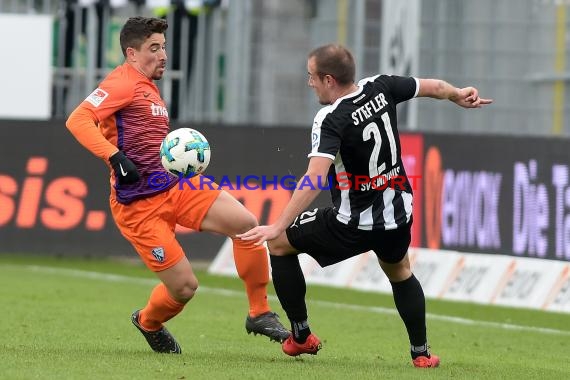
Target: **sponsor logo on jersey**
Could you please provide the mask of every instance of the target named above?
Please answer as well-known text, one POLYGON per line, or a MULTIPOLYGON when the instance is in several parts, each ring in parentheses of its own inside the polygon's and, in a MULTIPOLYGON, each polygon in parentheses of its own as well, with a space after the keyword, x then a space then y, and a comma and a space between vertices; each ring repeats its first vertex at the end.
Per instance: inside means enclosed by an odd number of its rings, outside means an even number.
POLYGON ((109 94, 105 91, 99 88, 96 88, 85 100, 90 103, 95 107, 97 107, 107 98, 109 94))
POLYGON ((154 104, 156 103, 151 103, 150 107, 152 116, 164 116, 169 117, 167 108, 160 105, 154 104))

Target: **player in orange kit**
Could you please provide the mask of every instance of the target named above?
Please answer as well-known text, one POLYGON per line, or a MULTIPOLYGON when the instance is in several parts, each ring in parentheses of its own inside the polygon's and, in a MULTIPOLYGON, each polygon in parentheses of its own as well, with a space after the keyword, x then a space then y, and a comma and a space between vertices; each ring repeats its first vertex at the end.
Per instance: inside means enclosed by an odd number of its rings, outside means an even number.
POLYGON ((208 231, 223 234, 233 239, 234 258, 239 276, 244 281, 250 308, 245 325, 248 333, 262 334, 282 343, 290 334, 269 307, 266 288, 269 281, 268 261, 265 248, 236 238, 236 234, 244 232, 257 225, 257 220, 245 207, 227 192, 211 187, 201 188, 199 175, 190 179, 195 189, 189 186, 179 189, 177 185, 179 179, 167 173, 162 166, 159 155, 160 144, 169 131, 169 118, 167 109, 154 82, 162 78, 166 68, 166 43, 164 33, 168 26, 165 20, 154 18, 134 17, 127 20, 120 33, 120 43, 126 62, 112 71, 88 97, 72 112, 66 123, 68 129, 83 146, 107 163, 111 170, 111 186, 110 205, 113 217, 121 233, 133 246, 147 267, 156 273, 161 283, 154 288, 146 306, 132 314, 132 322, 141 331, 154 352, 181 353, 181 348, 163 324, 180 313, 186 304, 195 294, 198 284, 190 263, 175 236, 176 223, 198 231, 208 231))

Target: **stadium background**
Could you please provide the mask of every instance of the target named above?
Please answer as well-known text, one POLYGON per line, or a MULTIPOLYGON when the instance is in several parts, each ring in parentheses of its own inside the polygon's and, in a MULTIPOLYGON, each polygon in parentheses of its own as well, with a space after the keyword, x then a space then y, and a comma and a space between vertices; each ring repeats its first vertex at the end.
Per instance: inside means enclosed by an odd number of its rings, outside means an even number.
MULTIPOLYGON (((214 147, 209 173, 215 177, 244 175, 303 175, 309 146, 308 129, 318 105, 306 83, 306 54, 313 46, 334 41, 348 45, 357 57, 359 78, 380 72, 442 78, 458 86, 475 84, 483 96, 494 98, 494 104, 484 110, 466 111, 444 102, 417 100, 399 109, 407 172, 423 177, 416 192, 414 246, 436 250, 452 250, 470 254, 546 259, 566 263, 570 260, 570 219, 568 127, 569 100, 565 93, 568 76, 566 67, 568 39, 567 1, 546 0, 461 1, 299 0, 160 1, 94 0, 0 0, 0 21, 18 36, 12 59, 3 53, 0 68, 6 77, 0 93, 0 240, 3 250, 14 252, 90 256, 135 255, 113 226, 107 206, 108 187, 105 167, 75 142, 64 127, 65 117, 121 59, 117 33, 125 18, 137 14, 166 17, 171 26, 168 31, 169 72, 159 85, 169 106, 173 127, 191 126, 204 132, 214 147)), ((235 195, 265 223, 275 217, 290 195, 285 189, 261 192, 241 191, 235 195)), ((223 242, 222 237, 180 231, 179 235, 190 258, 213 259, 223 242)), ((568 288, 568 264, 560 280, 558 290, 568 288)), ((559 308, 570 311, 570 299, 559 308)), ((327 202, 326 193, 317 202, 327 202)))

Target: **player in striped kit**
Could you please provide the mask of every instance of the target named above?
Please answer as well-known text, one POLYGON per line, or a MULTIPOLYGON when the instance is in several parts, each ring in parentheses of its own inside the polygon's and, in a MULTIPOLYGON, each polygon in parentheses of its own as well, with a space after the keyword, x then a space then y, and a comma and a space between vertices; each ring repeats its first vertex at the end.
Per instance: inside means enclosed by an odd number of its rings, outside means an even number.
POLYGON ((306 284, 297 256, 301 251, 311 256, 322 266, 334 264, 370 250, 376 253, 381 267, 391 282, 396 306, 410 337, 412 365, 423 368, 439 366, 440 358, 430 353, 428 348, 425 315, 425 299, 422 287, 411 271, 407 252, 411 239, 412 209, 413 193, 401 157, 401 149, 397 126, 396 105, 416 97, 427 97, 449 100, 464 108, 478 108, 493 101, 479 97, 477 89, 473 87, 457 88, 442 80, 379 75, 354 83, 355 63, 351 53, 344 47, 337 45, 325 45, 312 51, 307 59, 308 84, 314 91, 320 103, 325 106, 315 116, 312 128, 312 146, 304 182, 320 183, 325 176, 333 182, 330 186, 333 206, 304 211, 317 196, 321 186, 299 186, 277 221, 270 226, 258 226, 239 236, 246 241, 268 242, 274 285, 279 299, 291 323, 292 334, 281 346, 287 355, 316 354, 321 347, 320 339, 311 333, 305 301, 306 284))

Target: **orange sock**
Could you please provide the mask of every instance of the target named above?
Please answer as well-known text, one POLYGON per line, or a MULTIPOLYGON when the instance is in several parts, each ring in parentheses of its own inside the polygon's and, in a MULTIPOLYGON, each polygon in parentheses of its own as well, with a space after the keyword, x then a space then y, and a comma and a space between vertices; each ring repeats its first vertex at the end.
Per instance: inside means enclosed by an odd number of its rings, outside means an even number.
POLYGON ((244 281, 249 304, 249 316, 257 316, 266 312, 271 311, 267 299, 267 285, 269 281, 269 267, 266 249, 264 246, 254 246, 252 242, 249 242, 238 239, 233 239, 233 247, 234 259, 239 277, 244 281))
POLYGON ((147 305, 139 312, 139 322, 143 328, 149 331, 156 331, 160 329, 163 323, 169 320, 181 312, 184 308, 185 304, 179 302, 172 298, 164 284, 160 283, 152 291, 147 305))

